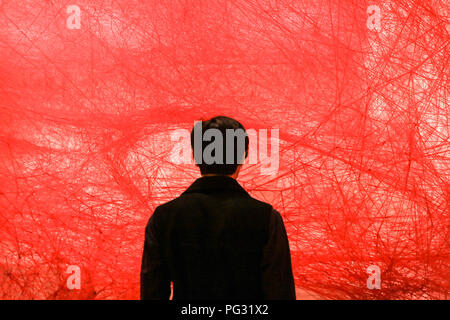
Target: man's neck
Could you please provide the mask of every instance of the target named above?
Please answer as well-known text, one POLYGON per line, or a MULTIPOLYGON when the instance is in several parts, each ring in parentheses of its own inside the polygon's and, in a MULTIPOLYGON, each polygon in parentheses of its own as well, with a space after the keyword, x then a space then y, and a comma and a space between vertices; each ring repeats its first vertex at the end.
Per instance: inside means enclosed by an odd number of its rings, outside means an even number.
POLYGON ((216 174, 203 174, 202 177, 217 176, 225 176, 230 177, 234 179, 237 179, 237 175, 235 174, 230 175, 216 174))

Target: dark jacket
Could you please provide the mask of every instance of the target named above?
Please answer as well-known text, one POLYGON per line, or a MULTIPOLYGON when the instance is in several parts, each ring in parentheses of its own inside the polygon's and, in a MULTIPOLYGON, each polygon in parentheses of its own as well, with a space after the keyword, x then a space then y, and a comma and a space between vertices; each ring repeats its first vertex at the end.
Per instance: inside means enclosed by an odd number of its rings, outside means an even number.
POLYGON ((169 299, 171 293, 170 284, 173 281, 173 299, 295 299, 295 291, 288 240, 281 216, 271 205, 252 198, 239 184, 235 179, 225 176, 206 176, 198 179, 179 197, 156 208, 146 227, 141 273, 141 299, 169 299))

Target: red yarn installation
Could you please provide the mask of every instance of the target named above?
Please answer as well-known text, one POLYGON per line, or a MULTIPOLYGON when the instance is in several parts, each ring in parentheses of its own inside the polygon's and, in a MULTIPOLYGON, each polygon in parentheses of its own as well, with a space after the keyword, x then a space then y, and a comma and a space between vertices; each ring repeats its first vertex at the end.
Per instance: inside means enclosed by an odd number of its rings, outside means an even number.
POLYGON ((271 203, 282 213, 291 245, 294 274, 299 298, 348 299, 449 299, 450 281, 450 227, 449 56, 449 6, 446 0, 389 1, 341 0, 280 0, 81 1, 0 1, 0 299, 139 299, 139 274, 145 224, 156 206, 179 195, 200 174, 194 165, 173 163, 170 156, 176 143, 170 136, 175 129, 191 129, 195 121, 217 115, 232 116, 251 129, 279 129, 279 168, 275 175, 261 175, 261 163, 245 165, 239 180, 254 197, 271 203), (73 265, 81 267, 81 289, 69 289, 67 267, 73 265), (381 289, 368 289, 369 266, 380 268, 381 289), (68 9, 72 4, 80 9, 79 26, 68 9), (371 21, 379 8, 379 19, 371 21))

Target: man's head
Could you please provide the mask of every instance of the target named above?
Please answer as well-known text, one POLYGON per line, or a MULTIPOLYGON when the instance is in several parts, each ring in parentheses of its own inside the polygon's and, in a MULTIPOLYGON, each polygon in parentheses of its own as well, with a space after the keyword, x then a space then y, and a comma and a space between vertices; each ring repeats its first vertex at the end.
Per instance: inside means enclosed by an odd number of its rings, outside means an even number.
POLYGON ((206 121, 201 121, 196 123, 191 133, 191 143, 193 150, 195 162, 200 169, 202 175, 233 175, 238 173, 241 165, 248 154, 249 139, 244 127, 238 121, 228 117, 222 116, 218 116, 206 121))

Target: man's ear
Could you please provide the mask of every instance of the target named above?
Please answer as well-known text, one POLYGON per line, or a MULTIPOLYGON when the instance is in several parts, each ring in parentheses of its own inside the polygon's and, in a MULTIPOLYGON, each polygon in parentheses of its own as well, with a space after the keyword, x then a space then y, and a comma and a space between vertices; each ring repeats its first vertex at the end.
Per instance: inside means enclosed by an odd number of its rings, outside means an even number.
POLYGON ((200 168, 198 164, 197 164, 195 160, 194 152, 193 150, 191 154, 192 156, 192 160, 195 166, 199 168, 200 168))
POLYGON ((234 179, 238 179, 237 178, 239 175, 241 167, 242 169, 242 164, 238 164, 238 165, 235 172, 231 175, 234 179))

